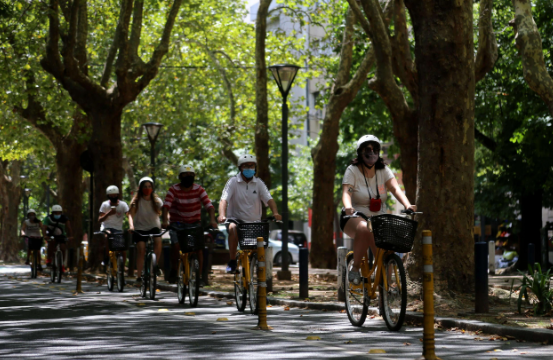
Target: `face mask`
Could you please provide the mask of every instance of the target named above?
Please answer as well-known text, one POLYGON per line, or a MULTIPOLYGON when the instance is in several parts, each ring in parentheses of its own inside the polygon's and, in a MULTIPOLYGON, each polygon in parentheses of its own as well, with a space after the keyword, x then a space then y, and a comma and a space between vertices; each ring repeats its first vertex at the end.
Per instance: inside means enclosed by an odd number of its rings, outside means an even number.
POLYGON ((153 189, 149 188, 150 189, 142 189, 142 192, 144 196, 148 196, 151 195, 152 191, 153 193, 153 189))
POLYGON ((109 199, 112 205, 113 205, 117 204, 118 198, 119 197, 110 197, 107 199, 109 199))
POLYGON ((61 215, 53 215, 54 219, 58 220, 59 219, 61 218, 61 215))
POLYGON ((193 176, 182 176, 184 177, 180 177, 180 181, 181 185, 185 188, 188 188, 192 186, 194 182, 195 177, 193 176))
POLYGON ((379 158, 378 153, 375 154, 372 150, 368 150, 368 149, 362 153, 362 157, 365 164, 371 167, 377 162, 378 158, 379 158))
POLYGON ((255 173, 255 169, 244 169, 242 172, 242 173, 246 179, 252 179, 255 173))
POLYGON ((34 215, 29 215, 29 219, 31 220, 35 220, 36 218, 36 216, 34 215))

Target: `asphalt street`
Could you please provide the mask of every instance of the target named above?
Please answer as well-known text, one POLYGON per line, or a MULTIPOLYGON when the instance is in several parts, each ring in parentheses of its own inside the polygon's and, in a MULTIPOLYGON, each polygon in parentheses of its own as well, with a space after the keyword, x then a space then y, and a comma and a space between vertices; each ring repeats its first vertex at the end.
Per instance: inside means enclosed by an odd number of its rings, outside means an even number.
MULTIPOLYGON (((179 304, 175 293, 160 291, 155 301, 140 298, 136 288, 126 288, 123 293, 109 292, 105 285, 83 282, 84 294, 74 295, 75 279, 64 279, 61 284, 51 284, 47 278, 30 279, 26 267, 0 267, 0 359, 39 358, 44 359, 152 358, 221 359, 325 359, 329 358, 416 359, 422 355, 422 328, 406 326, 400 332, 389 332, 381 318, 368 319, 363 327, 357 328, 350 325, 346 314, 332 311, 325 312, 273 306, 268 309, 268 324, 274 328, 269 332, 254 330, 258 317, 237 311, 234 302, 201 296, 197 308, 179 304), (307 340, 314 336, 321 340, 307 340), (386 353, 368 353, 382 350, 386 353)), ((442 359, 552 359, 553 346, 527 342, 507 341, 476 341, 475 336, 455 331, 437 331, 436 336, 436 353, 442 359)))

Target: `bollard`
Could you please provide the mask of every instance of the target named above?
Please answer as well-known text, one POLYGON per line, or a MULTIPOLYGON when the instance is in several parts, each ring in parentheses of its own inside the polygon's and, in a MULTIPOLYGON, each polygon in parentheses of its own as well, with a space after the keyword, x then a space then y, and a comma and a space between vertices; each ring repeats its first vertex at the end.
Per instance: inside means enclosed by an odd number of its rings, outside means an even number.
POLYGON ((257 294, 258 308, 258 326, 253 329, 258 330, 271 330, 272 328, 267 325, 267 306, 266 271, 266 260, 264 242, 264 237, 258 237, 257 241, 258 277, 258 290, 257 294))
POLYGON ((488 253, 488 244, 485 242, 475 242, 475 247, 475 313, 489 313, 488 288, 488 275, 487 271, 488 253))
POLYGON ((345 275, 346 271, 346 257, 349 250, 347 247, 338 247, 337 252, 337 285, 338 290, 337 293, 338 301, 345 301, 344 284, 345 275))
POLYGON ((273 292, 273 248, 268 246, 265 250, 266 266, 266 272, 267 294, 273 292))
POLYGON ((84 258, 83 247, 79 245, 77 268, 78 266, 77 275, 77 282, 75 294, 81 293, 85 293, 82 290, 82 282, 83 262, 84 258))
POLYGON ((492 240, 488 242, 488 266, 489 274, 491 275, 495 275, 495 241, 492 240))
POLYGON ((528 265, 532 266, 532 270, 534 268, 535 264, 535 244, 531 243, 529 243, 528 246, 528 265))
POLYGON ((308 289, 309 283, 308 272, 309 250, 303 247, 299 249, 299 298, 305 299, 309 298, 309 293, 308 289))
POLYGON ((416 360, 442 360, 436 356, 435 351, 434 313, 434 301, 433 296, 434 292, 433 271, 432 248, 432 235, 430 230, 423 230, 423 280, 423 309, 424 313, 423 318, 423 355, 416 360))

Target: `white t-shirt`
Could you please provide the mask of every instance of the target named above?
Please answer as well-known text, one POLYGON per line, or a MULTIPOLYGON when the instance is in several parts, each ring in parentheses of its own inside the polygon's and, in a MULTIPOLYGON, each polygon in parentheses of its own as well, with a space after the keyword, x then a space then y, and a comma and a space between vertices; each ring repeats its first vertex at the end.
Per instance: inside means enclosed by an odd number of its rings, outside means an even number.
POLYGON ((363 213, 368 216, 376 215, 386 213, 386 209, 385 202, 387 198, 387 192, 385 184, 388 180, 394 178, 394 174, 387 165, 384 169, 376 170, 376 175, 371 178, 366 177, 367 183, 365 183, 365 179, 360 169, 355 165, 350 165, 346 170, 342 184, 347 184, 352 186, 353 191, 351 194, 352 202, 352 206, 355 210, 363 213), (378 193, 382 202, 382 206, 380 211, 376 213, 371 212, 369 209, 370 197, 376 198, 377 192, 377 181, 378 183, 378 193))
MULTIPOLYGON (((101 231, 107 228, 112 228, 118 230, 123 230, 123 222, 125 215, 129 210, 128 205, 124 201, 120 200, 119 201, 116 208, 116 214, 108 216, 105 220, 101 225, 101 231)), ((111 210, 111 205, 109 200, 103 202, 100 208, 99 213, 109 213, 111 210)))
MULTIPOLYGON (((161 229, 161 225, 159 215, 157 212, 155 212, 152 206, 151 200, 146 200, 143 198, 141 198, 136 213, 133 217, 134 230, 145 231, 155 228, 161 229)), ((155 197, 155 201, 159 210, 163 205, 163 201, 159 197, 155 197)))
POLYGON ((228 207, 226 215, 227 218, 234 218, 248 222, 260 221, 262 214, 262 202, 267 206, 272 197, 263 181, 255 176, 249 183, 242 179, 241 172, 228 180, 220 199, 228 202, 228 207))
POLYGON ((32 222, 29 218, 25 220, 26 227, 25 232, 26 236, 33 237, 42 237, 41 230, 40 232, 41 223, 39 222, 32 222))

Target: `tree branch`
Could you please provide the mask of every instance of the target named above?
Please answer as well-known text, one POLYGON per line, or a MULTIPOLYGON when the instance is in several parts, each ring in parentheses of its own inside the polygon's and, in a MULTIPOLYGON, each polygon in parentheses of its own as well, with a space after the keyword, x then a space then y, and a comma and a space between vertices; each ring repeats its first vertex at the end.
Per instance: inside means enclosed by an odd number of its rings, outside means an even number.
POLYGON ((136 61, 136 58, 139 58, 138 51, 139 44, 140 44, 143 19, 143 4, 144 0, 136 0, 135 5, 133 11, 133 20, 131 32, 130 45, 130 53, 133 58, 133 62, 136 61))
POLYGON ((542 43, 540 35, 532 15, 531 0, 513 0, 513 4, 515 11, 515 19, 509 23, 514 27, 516 45, 519 50, 523 67, 523 75, 529 87, 541 97, 548 107, 552 116, 553 114, 553 81, 546 68, 543 56, 542 43))
POLYGON ((480 0, 479 19, 479 24, 478 47, 475 62, 475 81, 477 82, 484 78, 487 73, 492 70, 498 57, 498 50, 497 43, 492 24, 492 10, 493 0, 480 0))
MULTIPOLYGON (((350 78, 350 73, 353 61, 352 55, 353 51, 353 44, 354 24, 356 16, 354 15, 354 11, 350 5, 346 13, 345 22, 342 38, 342 44, 340 56, 340 62, 334 86, 337 91, 340 91, 342 86, 346 85, 350 78)), ((351 1, 355 4, 355 0, 351 1)))
MULTIPOLYGON (((120 41, 121 27, 124 25, 119 20, 115 30, 113 41, 108 52, 102 75, 100 82, 101 86, 107 89, 109 85, 109 81, 110 79, 113 66, 113 63, 120 45, 120 41)), ((125 6, 125 2, 121 2, 119 17, 120 20, 122 18, 126 8, 125 6)))
POLYGON ((82 74, 88 75, 87 54, 87 48, 86 50, 87 42, 88 29, 87 4, 87 0, 81 0, 81 3, 79 9, 78 26, 76 38, 76 43, 75 56, 78 62, 79 69, 84 73, 82 74))
POLYGON ((497 143, 492 139, 481 132, 475 127, 475 139, 488 149, 492 151, 495 151, 497 147, 497 143))
POLYGON ((120 14, 118 26, 120 23, 118 39, 119 40, 118 49, 118 56, 115 65, 115 72, 117 79, 117 88, 120 94, 124 96, 128 94, 130 91, 131 84, 127 76, 131 65, 131 60, 129 56, 129 51, 130 47, 129 42, 129 29, 130 21, 133 10, 133 0, 123 0, 122 6, 122 10, 120 14))
POLYGON ((353 11, 357 20, 358 21, 365 32, 367 34, 370 36, 371 32, 371 28, 369 23, 365 16, 361 10, 358 5, 357 0, 347 0, 351 10, 353 11))
POLYGON ((49 24, 49 34, 46 46, 46 56, 41 61, 41 66, 59 80, 63 76, 64 68, 61 59, 59 48, 60 33, 59 30, 59 4, 58 0, 50 0, 48 12, 49 24))

